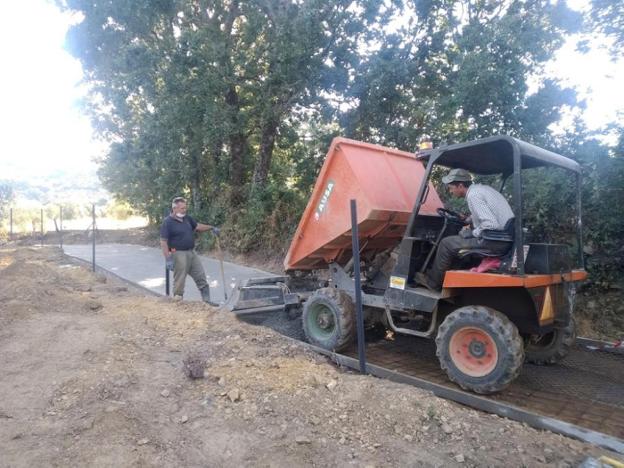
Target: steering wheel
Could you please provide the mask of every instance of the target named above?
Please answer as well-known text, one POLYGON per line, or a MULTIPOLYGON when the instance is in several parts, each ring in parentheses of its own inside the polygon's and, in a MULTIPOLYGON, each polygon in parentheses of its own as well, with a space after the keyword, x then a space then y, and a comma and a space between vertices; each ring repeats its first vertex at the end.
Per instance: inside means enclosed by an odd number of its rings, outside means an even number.
POLYGON ((450 222, 456 223, 463 224, 465 223, 464 218, 464 216, 454 211, 443 208, 439 208, 436 210, 437 214, 445 218, 450 222))

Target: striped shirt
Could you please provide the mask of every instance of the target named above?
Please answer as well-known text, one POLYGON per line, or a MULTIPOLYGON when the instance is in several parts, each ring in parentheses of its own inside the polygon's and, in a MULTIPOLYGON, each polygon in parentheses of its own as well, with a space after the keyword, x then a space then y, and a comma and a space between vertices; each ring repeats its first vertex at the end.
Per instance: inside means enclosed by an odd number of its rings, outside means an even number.
POLYGON ((471 220, 474 227, 473 232, 474 237, 481 237, 482 230, 502 230, 509 219, 515 216, 509 204, 503 195, 490 186, 479 184, 473 184, 468 189, 466 195, 466 199, 471 215, 471 220))

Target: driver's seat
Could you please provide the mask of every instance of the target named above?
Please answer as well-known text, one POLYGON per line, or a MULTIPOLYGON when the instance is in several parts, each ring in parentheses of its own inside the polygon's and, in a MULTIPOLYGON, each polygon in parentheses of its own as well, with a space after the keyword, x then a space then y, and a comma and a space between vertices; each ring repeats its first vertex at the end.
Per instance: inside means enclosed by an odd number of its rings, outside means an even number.
POLYGON ((505 253, 495 252, 484 248, 464 249, 459 251, 458 256, 460 259, 464 259, 468 257, 474 256, 478 258, 493 257, 504 257, 514 250, 513 249, 515 228, 515 218, 511 217, 506 223, 502 230, 482 230, 482 238, 488 240, 500 242, 506 242, 510 245, 508 249, 505 253))

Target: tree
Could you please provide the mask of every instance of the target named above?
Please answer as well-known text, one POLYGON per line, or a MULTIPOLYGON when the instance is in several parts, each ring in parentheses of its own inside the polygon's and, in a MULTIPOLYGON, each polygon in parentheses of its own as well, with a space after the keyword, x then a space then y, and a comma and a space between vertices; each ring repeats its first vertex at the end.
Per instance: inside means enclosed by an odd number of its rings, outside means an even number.
POLYGON ((590 26, 595 30, 599 31, 613 39, 613 43, 611 48, 611 52, 614 58, 620 57, 624 56, 624 3, 618 0, 592 0, 589 18, 590 26))
POLYGON ((320 92, 337 87, 335 80, 327 80, 328 70, 345 76, 360 36, 367 31, 366 25, 376 17, 377 2, 366 0, 355 2, 345 0, 300 2, 259 0, 203 1, 168 1, 150 2, 68 0, 61 3, 64 8, 82 13, 84 20, 68 32, 69 49, 83 63, 91 89, 88 104, 101 135, 115 144, 103 162, 102 178, 119 195, 147 207, 182 192, 189 194, 198 209, 225 189, 233 194, 232 200, 236 205, 246 198, 245 188, 250 181, 254 191, 263 191, 269 179, 276 142, 296 107, 316 101, 320 92), (146 179, 156 188, 145 187, 146 179))
POLYGON ((371 139, 405 148, 414 148, 422 135, 429 135, 436 142, 455 142, 500 133, 513 135, 535 140, 549 134, 548 125, 559 120, 562 106, 576 104, 574 91, 562 89, 553 81, 545 81, 537 93, 530 95, 527 79, 532 76, 538 77, 545 63, 561 44, 565 33, 577 27, 581 19, 562 4, 543 0, 488 0, 476 2, 471 0, 433 0, 426 2, 407 2, 405 14, 412 12, 412 21, 398 34, 391 34, 383 39, 384 47, 367 59, 359 69, 352 91, 356 106, 346 114, 344 120, 348 133, 358 138, 371 139))
POLYGON ((7 212, 10 204, 13 200, 14 196, 12 185, 7 182, 0 182, 0 220, 4 220, 7 215, 7 212))

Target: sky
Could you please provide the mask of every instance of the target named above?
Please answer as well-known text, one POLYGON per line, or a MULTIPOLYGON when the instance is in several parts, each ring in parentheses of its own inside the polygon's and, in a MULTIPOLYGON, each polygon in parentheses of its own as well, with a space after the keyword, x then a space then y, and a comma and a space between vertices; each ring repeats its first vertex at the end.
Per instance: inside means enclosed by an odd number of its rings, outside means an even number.
MULTIPOLYGON (((93 159, 105 153, 106 146, 94 138, 88 118, 82 115, 77 103, 85 90, 80 84, 82 72, 79 62, 71 57, 63 48, 65 33, 71 21, 70 17, 61 13, 45 0, 15 0, 3 2, 3 14, 0 19, 0 58, 3 62, 0 83, 0 179, 16 179, 25 180, 50 175, 60 171, 76 175, 94 174, 97 167, 93 159)), ((586 56, 575 52, 575 38, 571 38, 546 68, 548 73, 561 79, 564 84, 575 87, 588 104, 583 116, 590 128, 596 129, 618 119, 618 112, 624 112, 624 96, 620 85, 624 82, 624 60, 613 64, 605 50, 596 49, 586 56)), ((584 8, 588 0, 568 0, 570 6, 576 9, 584 8)))
POLYGON ((78 86, 82 77, 81 65, 63 49, 64 37, 70 19, 44 0, 3 1, 3 13, 0 20, 0 57, 2 61, 0 80, 0 179, 22 179, 47 175, 61 170, 75 174, 94 173, 96 166, 91 158, 100 154, 106 146, 93 139, 89 119, 81 114, 75 102, 84 94, 84 89, 78 86))

